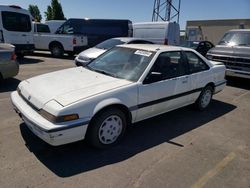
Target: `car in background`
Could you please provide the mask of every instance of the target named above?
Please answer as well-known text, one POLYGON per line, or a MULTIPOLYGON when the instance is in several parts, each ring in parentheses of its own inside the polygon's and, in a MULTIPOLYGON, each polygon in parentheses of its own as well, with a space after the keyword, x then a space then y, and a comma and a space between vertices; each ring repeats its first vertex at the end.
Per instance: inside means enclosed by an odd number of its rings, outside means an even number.
POLYGON ((11 93, 11 100, 15 110, 23 120, 29 129, 37 136, 46 142, 55 146, 69 143, 85 139, 94 146, 100 148, 106 148, 112 146, 121 140, 125 133, 129 125, 170 111, 188 105, 195 103, 198 110, 205 110, 209 105, 213 95, 221 91, 226 86, 225 75, 225 66, 221 63, 213 62, 208 60, 197 52, 189 48, 175 47, 163 45, 141 44, 126 44, 114 47, 84 67, 76 67, 49 73, 25 80, 20 83, 16 91, 11 93))
POLYGON ((49 20, 44 22, 46 23, 44 24, 47 24, 50 30, 50 31, 52 34, 56 32, 59 27, 64 23, 65 23, 66 20, 49 20))
POLYGON ((18 74, 19 70, 19 65, 17 61, 16 62, 15 48, 13 45, 4 43, 0 43, 0 81, 4 79, 10 78, 15 76, 18 74))
POLYGON ((90 19, 86 18, 84 19, 74 18, 70 18, 61 26, 57 29, 56 34, 73 34, 78 36, 82 36, 86 37, 88 42, 87 46, 83 49, 80 51, 93 47, 102 42, 108 39, 118 37, 132 37, 133 32, 132 23, 130 20, 110 19, 90 19))
POLYGON ((49 26, 46 24, 41 23, 33 22, 34 34, 34 39, 35 49, 37 50, 41 50, 50 51, 53 57, 61 57, 66 53, 70 56, 75 56, 73 55, 82 51, 82 49, 85 49, 88 43, 87 38, 84 36, 75 35, 71 34, 55 34, 51 33, 49 26))
POLYGON ((227 69, 226 71, 226 75, 229 76, 234 77, 238 77, 250 79, 250 29, 239 29, 235 30, 231 30, 225 33, 225 34, 220 41, 216 47, 211 49, 207 54, 207 58, 211 60, 220 62, 224 63, 227 69))
POLYGON ((180 46, 184 47, 191 48, 197 51, 204 56, 206 56, 207 52, 212 48, 215 46, 210 42, 208 41, 183 41, 180 46))
POLYGON ((21 7, 14 5, 0 5, 0 43, 7 43, 11 44, 15 46, 15 52, 18 57, 23 57, 24 55, 32 53, 34 50, 33 32, 32 29, 32 17, 28 10, 22 9, 21 7))
POLYGON ((90 48, 82 52, 75 58, 75 62, 76 66, 84 66, 94 59, 96 58, 108 50, 112 48, 117 45, 126 44, 153 44, 152 42, 142 39, 138 38, 122 37, 118 38, 115 38, 109 39, 99 44, 92 48, 90 48))

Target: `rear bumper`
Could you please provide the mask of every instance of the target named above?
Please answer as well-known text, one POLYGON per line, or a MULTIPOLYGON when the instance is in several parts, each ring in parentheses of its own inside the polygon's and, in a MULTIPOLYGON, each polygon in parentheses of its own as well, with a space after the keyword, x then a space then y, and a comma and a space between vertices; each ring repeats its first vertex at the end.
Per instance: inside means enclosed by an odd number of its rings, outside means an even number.
POLYGON ((226 76, 238 77, 250 79, 250 72, 237 70, 229 69, 227 69, 226 72, 226 76))
POLYGON ((66 124, 54 124, 50 122, 44 118, 36 111, 25 102, 19 95, 16 91, 11 93, 11 100, 14 107, 14 109, 23 120, 29 129, 37 136, 49 144, 55 146, 61 145, 73 142, 84 139, 88 124, 88 122, 90 121, 81 119, 73 122, 69 122, 66 124))
POLYGON ((15 53, 25 53, 23 54, 28 53, 32 53, 33 52, 35 48, 34 44, 13 44, 15 47, 15 53))

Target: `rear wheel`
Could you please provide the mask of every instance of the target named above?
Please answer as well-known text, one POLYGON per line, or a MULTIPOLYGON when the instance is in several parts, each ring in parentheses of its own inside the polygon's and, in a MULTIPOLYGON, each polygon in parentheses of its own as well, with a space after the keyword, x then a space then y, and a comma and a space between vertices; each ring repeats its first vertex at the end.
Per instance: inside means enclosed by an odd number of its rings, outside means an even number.
POLYGON ((206 86, 202 91, 200 95, 195 104, 195 105, 197 109, 202 111, 206 109, 209 105, 211 103, 213 92, 213 88, 210 86, 206 86))
POLYGON ((64 51, 62 46, 59 44, 53 44, 50 48, 51 53, 53 57, 59 57, 63 56, 64 51))
POLYGON ((121 110, 114 108, 115 109, 110 109, 103 111, 95 116, 93 120, 90 125, 87 137, 89 141, 94 147, 101 148, 107 148, 112 146, 119 142, 124 135, 126 130, 127 124, 126 116, 125 115, 121 110))

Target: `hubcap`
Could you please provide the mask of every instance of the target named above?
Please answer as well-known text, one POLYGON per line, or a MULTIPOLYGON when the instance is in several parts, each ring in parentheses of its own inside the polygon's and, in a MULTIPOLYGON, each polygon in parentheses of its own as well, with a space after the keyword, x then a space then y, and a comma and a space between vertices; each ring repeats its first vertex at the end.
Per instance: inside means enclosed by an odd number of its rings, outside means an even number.
POLYGON ((53 53, 55 56, 59 56, 60 54, 60 48, 56 47, 53 48, 53 53))
POLYGON ((202 108, 204 108, 208 106, 211 100, 212 94, 212 92, 210 90, 206 90, 203 94, 201 98, 201 104, 202 108))
POLYGON ((107 117, 102 123, 99 130, 99 140, 104 144, 111 144, 115 142, 121 133, 123 127, 122 120, 119 116, 115 115, 110 115, 112 116, 107 117))

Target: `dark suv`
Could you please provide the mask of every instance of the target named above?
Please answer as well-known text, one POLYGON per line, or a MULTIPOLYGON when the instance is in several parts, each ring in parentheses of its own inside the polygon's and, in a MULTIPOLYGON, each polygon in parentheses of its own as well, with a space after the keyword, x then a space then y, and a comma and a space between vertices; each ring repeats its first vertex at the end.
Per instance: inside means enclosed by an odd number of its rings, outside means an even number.
POLYGON ((226 33, 225 34, 221 40, 216 47, 208 51, 207 55, 206 55, 208 59, 216 61, 223 62, 225 65, 227 69, 226 74, 228 76, 233 76, 245 78, 250 78, 250 29, 241 29, 237 30, 231 30, 226 33))

